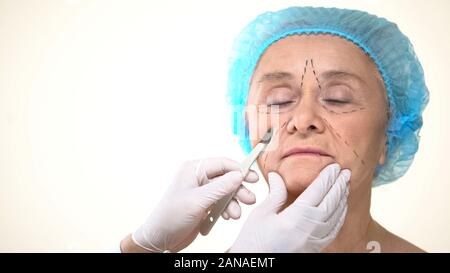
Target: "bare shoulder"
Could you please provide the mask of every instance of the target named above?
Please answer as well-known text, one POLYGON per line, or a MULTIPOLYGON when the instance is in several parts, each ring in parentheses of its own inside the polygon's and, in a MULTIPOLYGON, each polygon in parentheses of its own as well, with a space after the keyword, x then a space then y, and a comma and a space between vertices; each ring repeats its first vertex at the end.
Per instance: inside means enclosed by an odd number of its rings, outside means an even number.
POLYGON ((392 252, 409 253, 425 253, 425 251, 417 246, 406 240, 400 237, 385 229, 385 228, 378 224, 378 233, 380 241, 381 252, 394 253, 392 252))
POLYGON ((385 245, 388 247, 382 252, 392 252, 413 253, 425 253, 425 251, 417 246, 406 240, 394 234, 389 232, 390 234, 391 239, 388 240, 392 243, 385 245))

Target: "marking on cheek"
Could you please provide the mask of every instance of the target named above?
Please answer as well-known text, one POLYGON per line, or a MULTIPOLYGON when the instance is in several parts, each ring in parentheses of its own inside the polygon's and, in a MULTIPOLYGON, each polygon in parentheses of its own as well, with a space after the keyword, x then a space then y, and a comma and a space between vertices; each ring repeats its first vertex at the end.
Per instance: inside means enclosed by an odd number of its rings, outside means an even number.
POLYGON ((266 151, 265 159, 264 160, 263 169, 265 170, 267 158, 268 157, 268 153, 266 151))
POLYGON ((333 134, 337 136, 340 140, 344 142, 345 145, 350 149, 351 149, 356 158, 358 158, 362 165, 365 165, 365 161, 361 158, 360 157, 358 153, 352 148, 350 146, 346 140, 340 137, 340 135, 337 131, 325 118, 321 118, 332 133, 333 134))
MULTIPOLYGON (((281 127, 275 132, 272 138, 276 136, 277 137, 279 136, 281 129, 282 129, 287 125, 288 121, 285 121, 281 127)), ((270 152, 264 151, 265 155, 264 154, 263 166, 264 171, 265 169, 267 160, 269 153, 270 152)), ((270 145, 270 141, 269 144, 267 145, 270 145)))
POLYGON ((339 114, 334 111, 325 107, 325 106, 321 104, 321 107, 326 110, 326 111, 334 114, 339 114))
POLYGON ((321 105, 322 108, 328 112, 339 115, 340 114, 346 114, 353 113, 358 111, 365 110, 365 107, 361 107, 357 109, 354 109, 349 111, 337 112, 330 109, 329 109, 323 105, 321 105))

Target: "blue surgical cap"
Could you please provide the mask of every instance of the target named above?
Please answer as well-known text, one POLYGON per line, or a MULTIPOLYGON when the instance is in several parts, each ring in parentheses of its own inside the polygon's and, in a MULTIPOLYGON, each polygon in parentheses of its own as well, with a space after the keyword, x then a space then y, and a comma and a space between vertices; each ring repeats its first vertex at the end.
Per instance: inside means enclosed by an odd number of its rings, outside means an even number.
POLYGON ((233 133, 238 136, 240 145, 247 154, 251 149, 248 127, 245 118, 245 109, 252 76, 260 57, 270 45, 286 36, 293 35, 327 34, 342 37, 358 46, 371 58, 376 65, 383 79, 386 88, 390 111, 390 118, 387 130, 387 156, 385 164, 377 166, 373 182, 373 187, 379 185, 394 181, 405 174, 411 164, 418 149, 419 137, 419 131, 422 125, 422 113, 429 99, 429 93, 425 84, 423 70, 409 39, 398 29, 397 25, 387 20, 362 11, 332 8, 298 7, 291 7, 275 12, 267 12, 260 15, 246 26, 235 40, 230 58, 227 92, 227 97, 232 109, 232 117, 233 133))

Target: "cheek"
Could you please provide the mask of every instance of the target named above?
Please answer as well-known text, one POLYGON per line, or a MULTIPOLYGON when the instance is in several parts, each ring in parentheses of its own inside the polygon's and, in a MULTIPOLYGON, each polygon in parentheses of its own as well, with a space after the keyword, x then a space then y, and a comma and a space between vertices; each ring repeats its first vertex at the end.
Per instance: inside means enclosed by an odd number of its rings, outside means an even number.
POLYGON ((283 121, 283 115, 270 115, 262 113, 258 113, 257 110, 253 110, 251 105, 250 107, 247 107, 247 112, 246 114, 248 122, 248 128, 249 132, 250 142, 253 148, 257 144, 269 129, 276 129, 280 127, 280 125, 283 121))
POLYGON ((384 126, 383 121, 373 119, 364 115, 353 119, 347 119, 344 123, 343 120, 335 121, 335 128, 341 137, 337 137, 337 161, 345 168, 349 168, 352 172, 352 177, 351 181, 355 183, 359 183, 366 180, 371 180, 377 165, 384 146, 385 139, 384 134, 384 126))

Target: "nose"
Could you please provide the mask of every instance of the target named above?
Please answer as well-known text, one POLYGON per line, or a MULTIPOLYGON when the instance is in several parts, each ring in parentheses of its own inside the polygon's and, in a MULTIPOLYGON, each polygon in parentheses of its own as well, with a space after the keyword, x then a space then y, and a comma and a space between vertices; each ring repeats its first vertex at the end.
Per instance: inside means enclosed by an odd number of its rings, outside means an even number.
POLYGON ((303 137, 306 137, 314 133, 318 134, 323 132, 325 128, 324 120, 320 116, 321 111, 321 107, 315 100, 314 90, 309 92, 304 92, 302 97, 300 101, 294 110, 290 119, 286 124, 286 128, 289 134, 298 134, 303 137))

